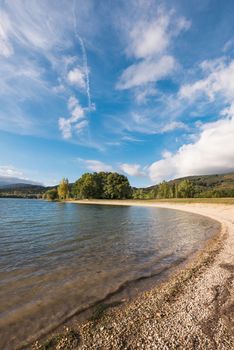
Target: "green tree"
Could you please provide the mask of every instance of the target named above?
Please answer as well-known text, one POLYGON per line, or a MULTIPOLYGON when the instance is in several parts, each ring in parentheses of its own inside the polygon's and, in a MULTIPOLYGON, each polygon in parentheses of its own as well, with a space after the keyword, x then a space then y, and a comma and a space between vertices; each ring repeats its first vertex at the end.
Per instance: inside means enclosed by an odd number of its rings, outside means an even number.
POLYGON ((193 183, 188 180, 182 180, 178 185, 178 197, 181 198, 190 198, 194 197, 195 190, 194 187, 193 183))
POLYGON ((172 198, 176 198, 177 196, 177 188, 175 183, 173 183, 171 187, 172 197, 172 198))
POLYGON ((52 188, 54 189, 51 189, 45 192, 44 196, 42 197, 45 199, 53 201, 54 200, 58 199, 58 193, 56 188, 52 188))
POLYGON ((69 179, 63 178, 60 183, 57 189, 58 194, 59 198, 60 199, 64 200, 68 198, 69 194, 69 184, 68 180, 69 179))
POLYGON ((132 195, 133 199, 142 199, 144 195, 143 192, 143 190, 141 189, 134 188, 132 191, 132 195))
POLYGON ((72 192, 75 198, 81 199, 88 198, 101 198, 102 192, 103 192, 102 185, 102 181, 101 177, 99 177, 97 173, 92 174, 90 173, 86 173, 81 176, 81 178, 76 181, 73 187, 72 192))
POLYGON ((151 189, 149 193, 149 197, 147 198, 152 199, 153 199, 157 198, 158 192, 158 188, 156 185, 155 187, 151 189))
POLYGON ((73 187, 72 192, 75 198, 83 199, 86 198, 94 198, 113 199, 130 198, 132 192, 127 178, 124 176, 117 173, 103 172, 97 173, 87 173, 82 175, 81 178, 76 181, 73 187))
POLYGON ((169 184, 165 181, 164 181, 160 184, 159 184, 157 197, 160 198, 168 198, 172 197, 172 192, 169 184))
POLYGON ((104 194, 105 198, 112 199, 122 199, 131 198, 132 194, 132 190, 128 180, 126 176, 118 174, 119 173, 109 173, 106 178, 104 185, 104 194))

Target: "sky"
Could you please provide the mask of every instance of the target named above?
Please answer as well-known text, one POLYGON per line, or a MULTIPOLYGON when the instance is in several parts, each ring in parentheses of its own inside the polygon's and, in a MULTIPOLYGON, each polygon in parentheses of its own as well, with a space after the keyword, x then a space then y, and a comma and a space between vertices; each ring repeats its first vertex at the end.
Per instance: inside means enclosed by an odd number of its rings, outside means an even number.
POLYGON ((115 171, 127 175, 132 186, 144 187, 174 178, 191 175, 222 173, 234 171, 234 2, 230 0, 164 0, 102 0, 0 0, 0 176, 27 179, 47 185, 55 185, 65 176, 73 183, 85 172, 102 171, 115 171))

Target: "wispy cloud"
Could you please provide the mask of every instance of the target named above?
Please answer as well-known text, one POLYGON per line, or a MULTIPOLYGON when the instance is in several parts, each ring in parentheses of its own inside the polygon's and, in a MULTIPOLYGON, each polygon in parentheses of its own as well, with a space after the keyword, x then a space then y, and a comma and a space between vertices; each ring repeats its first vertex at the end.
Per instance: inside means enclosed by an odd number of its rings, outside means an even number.
POLYGON ((169 53, 172 39, 180 34, 180 32, 189 28, 190 22, 183 17, 177 17, 173 11, 167 11, 159 6, 154 13, 154 9, 145 13, 138 14, 138 19, 134 18, 126 28, 129 33, 127 42, 127 46, 125 50, 127 56, 136 60, 136 61, 125 69, 121 75, 117 84, 117 89, 128 89, 154 82, 166 77, 173 72, 176 67, 176 59, 169 53))
POLYGON ((146 176, 146 171, 145 173, 146 168, 142 169, 141 165, 137 164, 123 163, 120 164, 116 163, 115 166, 105 163, 99 160, 93 160, 78 158, 75 160, 82 164, 83 168, 93 172, 102 172, 100 171, 111 172, 116 171, 123 172, 126 174, 130 176, 134 176, 139 177, 146 176))
POLYGON ((0 174, 1 176, 12 177, 19 177, 23 179, 27 179, 22 171, 18 169, 11 165, 3 165, 5 166, 0 166, 0 174))
POLYGON ((0 55, 1 55, 7 58, 11 56, 13 53, 13 48, 10 42, 9 37, 11 26, 9 19, 6 13, 2 12, 0 12, 0 55))
POLYGON ((82 163, 84 168, 89 170, 93 172, 99 172, 103 171, 108 172, 112 172, 113 170, 112 166, 101 161, 97 160, 91 160, 79 158, 76 160, 82 163))
POLYGON ((66 118, 61 117, 58 122, 59 124, 59 128, 61 131, 64 139, 70 139, 72 136, 72 128, 79 132, 81 132, 84 128, 88 126, 88 121, 86 120, 81 120, 85 118, 85 115, 84 108, 82 108, 78 100, 75 96, 71 96, 68 101, 68 109, 70 113, 70 117, 66 118))
POLYGON ((69 71, 67 76, 69 83, 70 83, 78 87, 83 89, 85 86, 85 76, 81 69, 77 67, 69 71))
MULTIPOLYGON (((88 99, 86 115, 94 109, 91 99, 89 80, 89 71, 84 41, 78 33, 77 24, 74 33, 74 19, 76 15, 72 7, 67 6, 67 2, 63 0, 54 6, 54 3, 44 0, 38 2, 34 0, 21 2, 17 0, 13 2, 5 2, 1 3, 0 18, 0 72, 1 76, 0 87, 3 108, 12 110, 15 105, 15 115, 21 110, 21 114, 25 114, 32 124, 35 118, 25 111, 21 101, 27 101, 31 104, 41 98, 50 105, 51 101, 56 99, 60 103, 69 96, 76 94, 82 95, 86 94, 88 99), (76 46, 78 37, 80 46, 80 53, 76 46), (14 97, 14 104, 10 103, 14 97)), ((74 118, 74 112, 71 120, 59 119, 59 125, 61 129, 66 130, 63 134, 68 139, 72 133, 70 131, 74 118)), ((1 116, 10 131, 12 123, 10 116, 2 113, 1 116)), ((88 121, 77 126, 77 130, 82 130, 88 125, 88 121)), ((79 13, 84 14, 83 6, 79 1, 79 13)), ((53 115, 55 127, 60 116, 53 115)), ((32 133, 40 134, 42 128, 38 127, 32 133)), ((29 128, 27 132, 32 132, 33 128, 29 128)), ((77 1, 73 1, 75 6, 77 1)))
POLYGON ((159 118, 157 110, 151 109, 146 110, 138 112, 129 112, 127 120, 126 115, 120 116, 117 118, 111 118, 110 122, 113 128, 114 125, 115 132, 121 135, 124 133, 129 133, 130 135, 121 136, 121 140, 128 140, 134 142, 139 140, 135 137, 130 136, 133 133, 138 133, 144 135, 151 135, 162 134, 170 132, 174 130, 188 130, 188 126, 183 122, 178 120, 174 120, 169 118, 166 121, 165 118, 159 118))
POLYGON ((179 93, 179 97, 193 101, 198 98, 206 96, 210 101, 214 101, 215 97, 217 97, 217 94, 221 94, 225 97, 226 101, 231 101, 234 97, 234 60, 229 60, 224 57, 218 59, 212 60, 208 60, 204 61, 200 64, 200 68, 202 72, 205 77, 192 83, 186 84, 181 87, 179 93))
POLYGON ((119 166, 120 170, 127 174, 127 175, 132 176, 146 176, 146 175, 145 171, 142 170, 141 165, 137 164, 134 164, 124 163, 119 166))
POLYGON ((175 69, 176 65, 175 60, 172 56, 164 55, 163 57, 156 59, 158 60, 152 59, 147 59, 134 64, 128 67, 122 74, 117 85, 117 89, 127 89, 147 84, 148 83, 155 82, 161 79, 166 77, 168 75, 175 69))

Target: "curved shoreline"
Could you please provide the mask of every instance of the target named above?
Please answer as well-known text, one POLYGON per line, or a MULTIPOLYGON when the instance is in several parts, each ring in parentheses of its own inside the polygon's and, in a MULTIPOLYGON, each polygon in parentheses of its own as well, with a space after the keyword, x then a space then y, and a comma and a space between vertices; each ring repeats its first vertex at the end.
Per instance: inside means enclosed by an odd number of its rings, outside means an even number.
MULTIPOLYGON (((180 204, 133 201, 93 201, 71 201, 71 203, 87 204, 126 205, 149 206, 181 210, 205 216, 220 222, 222 226, 220 234, 210 239, 202 250, 195 253, 192 260, 186 263, 184 267, 170 277, 169 280, 150 290, 141 294, 133 300, 116 309, 109 309, 98 322, 88 321, 73 326, 80 334, 81 342, 73 348, 70 344, 70 349, 181 349, 232 349, 234 344, 232 319, 233 315, 233 298, 230 293, 233 282, 233 256, 232 249, 234 241, 234 206, 218 204, 180 204)), ((69 340, 69 329, 64 337, 69 340)), ((39 345, 34 349, 41 349, 39 345)))

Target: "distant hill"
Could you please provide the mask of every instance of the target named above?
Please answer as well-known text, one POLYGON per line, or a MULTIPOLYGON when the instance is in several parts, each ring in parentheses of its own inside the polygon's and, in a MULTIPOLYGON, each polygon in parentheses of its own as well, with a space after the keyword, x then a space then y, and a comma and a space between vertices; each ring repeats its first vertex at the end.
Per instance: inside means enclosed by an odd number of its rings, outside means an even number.
POLYGON ((22 185, 22 184, 35 185, 41 186, 43 185, 39 183, 34 181, 18 178, 17 177, 3 176, 0 175, 0 185, 1 187, 7 185, 19 184, 22 185))
POLYGON ((44 186, 38 185, 29 184, 21 183, 14 183, 16 184, 12 184, 2 185, 0 183, 0 189, 3 190, 12 190, 10 191, 19 190, 41 190, 45 188, 44 186))
POLYGON ((38 185, 22 183, 16 183, 14 184, 0 185, 0 197, 9 197, 36 198, 41 197, 43 193, 47 190, 47 187, 41 186, 43 185, 38 185))
POLYGON ((191 176, 180 178, 173 180, 169 181, 169 183, 178 183, 181 181, 186 179, 194 183, 201 191, 205 191, 208 189, 216 190, 225 189, 234 189, 234 172, 231 173, 223 174, 206 175, 196 176, 191 176))
MULTIPOLYGON (((195 190, 196 195, 204 197, 205 196, 211 196, 216 195, 221 197, 224 196, 234 196, 234 172, 223 174, 204 175, 194 176, 189 176, 175 179, 167 182, 170 186, 177 185, 184 180, 188 180, 193 183, 195 190)), ((145 188, 141 190, 146 194, 153 190, 157 189, 159 185, 156 185, 145 188)))

